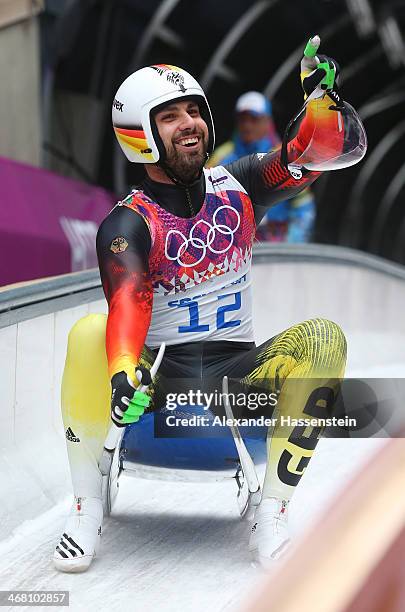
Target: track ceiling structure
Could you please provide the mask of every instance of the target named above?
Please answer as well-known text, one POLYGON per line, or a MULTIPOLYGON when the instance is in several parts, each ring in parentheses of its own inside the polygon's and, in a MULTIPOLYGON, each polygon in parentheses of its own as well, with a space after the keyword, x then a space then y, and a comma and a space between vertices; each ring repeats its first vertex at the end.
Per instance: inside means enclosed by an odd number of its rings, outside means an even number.
MULTIPOLYGON (((97 100, 99 108, 89 125, 89 135, 99 135, 93 149, 93 172, 89 180, 114 190, 121 195, 139 179, 139 168, 129 164, 115 146, 110 120, 111 100, 121 81, 131 72, 144 65, 163 62, 181 66, 192 73, 203 85, 213 111, 218 143, 228 139, 232 131, 234 102, 241 93, 250 89, 262 90, 271 98, 278 132, 282 133, 289 120, 303 102, 299 81, 299 63, 306 40, 315 33, 321 34, 323 51, 338 60, 342 67, 341 88, 345 99, 358 109, 365 123, 369 141, 369 152, 361 165, 341 171, 330 172, 318 181, 315 188, 318 208, 316 240, 360 248, 405 263, 405 215, 402 204, 405 197, 405 170, 402 153, 405 143, 403 116, 405 97, 405 0, 386 1, 370 0, 295 0, 287 3, 280 0, 235 0, 231 2, 175 0, 69 0, 52 20, 45 11, 43 33, 47 42, 44 57, 44 138, 58 155, 57 145, 52 142, 52 127, 56 93, 71 92, 97 100)), ((74 154, 70 152, 68 159, 75 164, 74 154)), ((64 117, 65 124, 69 125, 69 116, 64 117)))

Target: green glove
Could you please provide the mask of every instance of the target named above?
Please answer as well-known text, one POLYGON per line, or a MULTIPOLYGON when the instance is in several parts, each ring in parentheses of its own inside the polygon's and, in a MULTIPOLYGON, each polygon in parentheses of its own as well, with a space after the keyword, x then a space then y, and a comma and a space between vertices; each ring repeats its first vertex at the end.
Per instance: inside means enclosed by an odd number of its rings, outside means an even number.
POLYGON ((122 427, 133 422, 137 422, 151 402, 150 397, 144 392, 136 390, 135 384, 125 371, 121 371, 113 376, 111 382, 112 389, 111 410, 111 417, 113 421, 117 426, 122 427))
POLYGON ((304 91, 307 96, 311 94, 319 86, 321 97, 327 91, 331 91, 334 87, 336 78, 339 68, 337 62, 326 56, 322 55, 317 55, 318 49, 320 45, 320 37, 317 35, 309 39, 304 51, 304 56, 301 62, 301 80, 304 91))
POLYGON ((144 415, 145 409, 149 407, 151 399, 146 393, 139 391, 135 391, 133 398, 129 402, 127 410, 123 413, 122 423, 126 425, 137 422, 140 416, 144 415))

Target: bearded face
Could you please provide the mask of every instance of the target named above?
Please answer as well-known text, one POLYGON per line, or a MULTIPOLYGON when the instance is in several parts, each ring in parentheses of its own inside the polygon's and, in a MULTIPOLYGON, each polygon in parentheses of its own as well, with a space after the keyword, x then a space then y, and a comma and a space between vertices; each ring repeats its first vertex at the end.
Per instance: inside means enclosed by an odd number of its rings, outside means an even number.
POLYGON ((166 164, 181 181, 187 183, 196 178, 204 165, 208 148, 208 128, 202 117, 197 102, 190 101, 176 101, 170 104, 155 115, 156 125, 166 150, 166 164))
POLYGON ((208 137, 204 134, 202 130, 195 130, 188 133, 184 132, 175 139, 173 139, 171 144, 166 149, 167 154, 166 163, 176 176, 186 183, 191 181, 196 178, 204 165, 208 146, 208 137))

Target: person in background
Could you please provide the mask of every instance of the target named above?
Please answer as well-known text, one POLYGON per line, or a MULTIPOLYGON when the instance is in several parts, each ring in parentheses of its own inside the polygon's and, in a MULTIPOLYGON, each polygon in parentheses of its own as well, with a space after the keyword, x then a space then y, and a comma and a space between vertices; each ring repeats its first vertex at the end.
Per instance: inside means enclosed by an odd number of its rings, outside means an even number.
MULTIPOLYGON (((207 163, 207 167, 211 167, 228 164, 250 154, 265 152, 280 147, 280 138, 276 130, 272 115, 272 107, 270 101, 262 94, 256 91, 249 91, 238 98, 235 109, 236 121, 236 127, 233 139, 222 144, 214 152, 207 163)), ((260 240, 275 242, 308 242, 311 238, 316 212, 315 203, 309 187, 292 199, 283 201, 272 207, 267 213, 258 227, 256 237, 260 240)))

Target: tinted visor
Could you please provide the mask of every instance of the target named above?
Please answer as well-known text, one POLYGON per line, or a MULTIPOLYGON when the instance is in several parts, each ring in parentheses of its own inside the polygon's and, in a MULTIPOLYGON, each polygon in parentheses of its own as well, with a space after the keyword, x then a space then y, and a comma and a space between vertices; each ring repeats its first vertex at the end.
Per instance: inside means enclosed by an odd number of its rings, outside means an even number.
MULTIPOLYGON (((338 107, 330 107, 330 121, 328 121, 323 110, 323 120, 315 120, 310 123, 309 132, 306 136, 308 143, 306 149, 294 159, 289 154, 288 165, 313 171, 329 171, 348 167, 357 163, 364 157, 367 150, 367 139, 364 127, 357 112, 350 104, 344 102, 338 107)), ((305 108, 290 125, 285 136, 285 147, 296 130, 296 121, 300 121, 305 115, 305 108)), ((310 105, 316 105, 318 101, 314 100, 310 105)))

